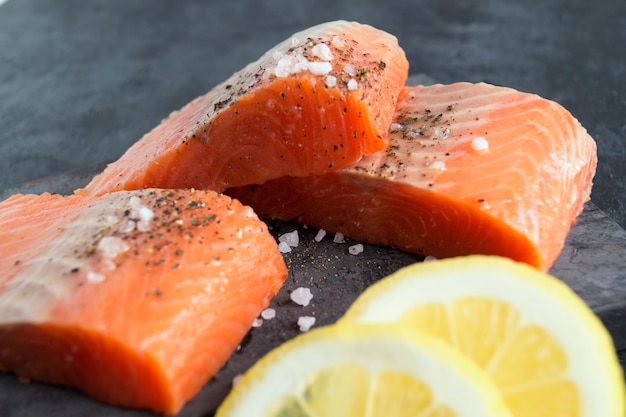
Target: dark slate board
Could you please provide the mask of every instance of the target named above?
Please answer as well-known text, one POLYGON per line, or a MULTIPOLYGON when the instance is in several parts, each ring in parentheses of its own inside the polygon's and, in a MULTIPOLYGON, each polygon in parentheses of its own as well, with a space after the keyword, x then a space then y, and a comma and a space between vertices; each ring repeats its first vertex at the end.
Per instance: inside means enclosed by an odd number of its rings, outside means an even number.
MULTIPOLYGON (((355 256, 348 253, 348 247, 357 242, 333 243, 333 234, 329 234, 319 243, 314 240, 317 231, 297 224, 273 221, 268 225, 276 238, 284 233, 298 230, 301 245, 284 255, 289 271, 289 279, 270 305, 278 312, 274 319, 264 321, 262 326, 251 329, 240 348, 220 371, 180 413, 180 417, 210 416, 229 390, 234 377, 244 371, 270 349, 299 334, 297 319, 303 315, 316 317, 316 326, 332 323, 338 319, 358 295, 368 286, 383 277, 410 263, 422 261, 422 257, 387 248, 365 245, 363 253, 355 256), (304 308, 290 301, 289 293, 301 285, 310 288, 315 298, 304 308)), ((564 281, 583 298, 604 323, 612 334, 617 349, 626 349, 626 232, 590 201, 569 234, 564 250, 550 272, 564 281)), ((13 375, 0 374, 0 416, 13 417, 36 416, 63 417, 80 416, 103 417, 107 416, 148 417, 154 415, 146 411, 121 409, 101 404, 72 389, 33 383, 19 383, 13 375)), ((65 194, 83 185, 103 167, 98 167, 92 171, 68 174, 28 183, 18 189, 6 190, 0 194, 1 200, 15 192, 40 193, 46 191, 54 191, 65 194)))

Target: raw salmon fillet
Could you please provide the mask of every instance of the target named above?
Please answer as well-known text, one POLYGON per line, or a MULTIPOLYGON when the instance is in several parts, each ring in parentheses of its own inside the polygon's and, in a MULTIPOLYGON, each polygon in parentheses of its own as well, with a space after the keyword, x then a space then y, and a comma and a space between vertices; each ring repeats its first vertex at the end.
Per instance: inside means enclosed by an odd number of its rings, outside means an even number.
POLYGON ((448 85, 406 87, 400 96, 390 131, 390 145, 387 150, 365 157, 354 165, 339 172, 303 178, 283 177, 258 186, 230 189, 227 193, 252 206, 260 216, 292 220, 329 231, 341 232, 353 239, 379 245, 390 245, 416 254, 446 257, 469 254, 497 254, 530 264, 542 270, 548 270, 560 253, 569 230, 589 198, 597 161, 596 144, 577 120, 560 105, 532 94, 486 84, 457 83, 448 85))
POLYGON ((273 237, 251 209, 227 197, 210 191, 145 189, 141 191, 121 191, 101 197, 16 195, 0 203, 0 319, 0 370, 12 372, 23 378, 75 387, 104 402, 120 406, 143 408, 166 414, 176 413, 227 360, 287 277, 286 267, 273 237))
POLYGON ((211 189, 219 192, 229 187, 258 183, 285 175, 304 176, 337 170, 358 161, 363 155, 380 151, 387 146, 386 137, 397 98, 408 76, 408 62, 395 37, 383 31, 356 22, 336 21, 319 25, 293 35, 210 91, 172 114, 137 142, 77 194, 98 195, 113 191, 154 187, 211 189))

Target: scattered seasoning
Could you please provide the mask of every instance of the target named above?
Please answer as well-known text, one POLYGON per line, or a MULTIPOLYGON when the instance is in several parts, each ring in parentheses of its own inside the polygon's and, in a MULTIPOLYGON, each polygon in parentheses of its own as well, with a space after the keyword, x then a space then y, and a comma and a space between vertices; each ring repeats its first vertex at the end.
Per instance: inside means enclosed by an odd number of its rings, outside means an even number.
POLYGON ((344 234, 340 232, 336 232, 334 236, 333 241, 335 243, 345 243, 345 238, 344 234))
POLYGON ((276 317, 276 310, 272 308, 265 308, 261 313, 261 318, 265 320, 270 320, 276 317))
POLYGON ((159 288, 155 287, 152 290, 153 295, 159 297, 163 295, 162 291, 159 288))
POLYGON ((312 316, 301 316, 300 318, 299 316, 297 323, 301 332, 305 332, 309 331, 311 327, 315 324, 316 320, 316 318, 312 316))
POLYGON ((290 248, 298 247, 299 243, 299 236, 298 231, 297 229, 290 232, 286 233, 283 234, 278 237, 278 241, 282 243, 286 243, 290 248))
POLYGON ((312 300, 313 296, 310 289, 306 287, 298 287, 290 293, 290 299, 295 303, 302 306, 307 306, 310 302, 312 300))
POLYGON ((314 239, 317 242, 321 242, 326 235, 327 234, 326 230, 322 229, 319 229, 314 239))
POLYGON ((481 136, 477 136, 479 137, 475 137, 472 141, 472 149, 476 151, 487 151, 489 148, 489 142, 483 137, 481 136))
POLYGON ((359 244, 361 243, 350 246, 348 249, 348 252, 352 255, 358 255, 364 251, 364 248, 363 244, 359 244))

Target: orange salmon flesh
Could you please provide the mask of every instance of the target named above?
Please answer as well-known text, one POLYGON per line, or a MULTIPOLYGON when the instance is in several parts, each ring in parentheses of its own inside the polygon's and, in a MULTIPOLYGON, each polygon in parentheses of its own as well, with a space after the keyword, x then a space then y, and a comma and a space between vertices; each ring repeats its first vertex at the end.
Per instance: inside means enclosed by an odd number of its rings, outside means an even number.
POLYGON ((258 183, 286 175, 305 176, 334 171, 358 161, 363 155, 379 151, 387 147, 386 136, 398 95, 408 76, 408 62, 395 37, 370 26, 351 22, 340 21, 322 24, 293 35, 203 96, 197 98, 169 117, 138 141, 83 189, 76 191, 84 195, 98 195, 113 191, 154 187, 211 189, 220 192, 229 187, 258 183))
POLYGON ((394 246, 405 251, 439 258, 472 254, 489 254, 505 256, 527 263, 545 271, 549 269, 562 250, 567 234, 589 198, 597 161, 596 144, 576 119, 558 103, 512 89, 484 84, 457 83, 452 85, 442 85, 407 87, 402 91, 390 130, 390 145, 386 150, 365 157, 357 163, 338 172, 304 178, 284 177, 257 186, 229 189, 227 193, 254 208, 262 217, 296 221, 332 232, 341 232, 355 240, 378 245, 394 246))
POLYGON ((224 363, 247 333, 253 321, 269 303, 287 277, 286 267, 273 237, 251 209, 225 196, 209 191, 149 190, 111 193, 102 197, 17 195, 0 204, 1 253, 0 302, 0 370, 9 371, 27 379, 73 386, 104 402, 115 405, 150 409, 162 413, 175 414, 224 363))

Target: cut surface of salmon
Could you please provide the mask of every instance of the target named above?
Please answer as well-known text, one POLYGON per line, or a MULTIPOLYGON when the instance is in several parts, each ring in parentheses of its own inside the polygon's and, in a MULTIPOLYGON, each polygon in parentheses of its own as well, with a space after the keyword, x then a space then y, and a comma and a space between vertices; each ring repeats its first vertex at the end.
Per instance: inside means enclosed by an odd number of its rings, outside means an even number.
POLYGON ((370 26, 354 22, 335 21, 318 25, 293 35, 201 97, 197 98, 169 117, 138 141, 83 189, 76 191, 80 194, 98 195, 106 192, 153 187, 211 189, 219 192, 229 187, 258 183, 285 175, 300 176, 325 173, 345 167, 359 160, 363 155, 380 151, 388 145, 386 137, 398 95, 408 76, 408 61, 394 36, 370 26))
POLYGON ((443 258, 460 255, 479 254, 501 255, 530 264, 542 270, 548 270, 560 253, 571 226, 589 199, 597 161, 596 144, 577 120, 559 104, 532 94, 486 84, 457 83, 448 85, 406 87, 400 96, 390 131, 390 145, 387 150, 365 157, 355 165, 336 173, 304 178, 283 177, 255 187, 240 187, 226 192, 253 207, 260 216, 292 220, 329 231, 338 231, 354 239, 380 245, 391 245, 406 251, 443 258))
POLYGON ((286 266, 273 237, 251 209, 226 196, 207 191, 146 189, 111 193, 101 197, 42 195, 16 195, 0 204, 0 271, 0 369, 30 380, 73 386, 104 402, 120 406, 149 409, 160 413, 175 414, 228 359, 250 328, 253 321, 279 289, 287 276, 286 266))

